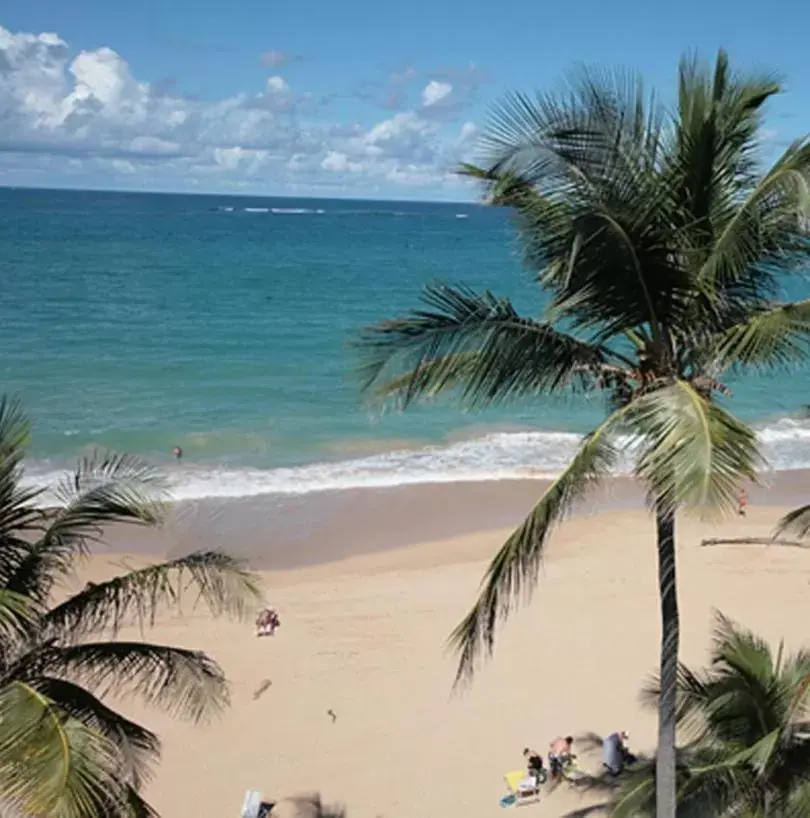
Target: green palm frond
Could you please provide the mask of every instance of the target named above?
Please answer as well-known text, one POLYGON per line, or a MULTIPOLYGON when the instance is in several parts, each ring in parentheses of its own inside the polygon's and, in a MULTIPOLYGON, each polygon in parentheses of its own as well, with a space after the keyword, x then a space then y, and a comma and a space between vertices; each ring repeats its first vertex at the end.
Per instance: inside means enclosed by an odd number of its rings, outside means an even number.
POLYGON ((723 207, 713 214, 712 230, 714 235, 697 275, 696 282, 699 292, 719 309, 738 299, 759 306, 778 291, 777 272, 791 272, 800 270, 806 251, 806 221, 810 213, 810 142, 802 140, 789 146, 773 166, 746 194, 746 198, 740 203, 740 190, 734 186, 729 187, 723 207))
POLYGON ((65 508, 56 515, 49 528, 48 535, 54 538, 62 536, 77 536, 87 539, 100 535, 103 526, 119 523, 154 525, 162 521, 164 509, 163 501, 167 499, 167 483, 162 473, 136 456, 111 452, 100 451, 79 461, 74 472, 53 489, 55 498, 65 508))
POLYGON ((797 302, 777 305, 768 309, 753 311, 743 321, 728 328, 713 341, 709 348, 709 357, 714 361, 718 372, 731 367, 786 367, 804 362, 810 353, 810 299, 797 302))
POLYGON ((779 522, 775 534, 777 536, 783 534, 789 533, 802 538, 806 537, 810 531, 810 505, 806 505, 793 510, 782 517, 779 522))
POLYGON ((536 193, 512 203, 517 208, 528 266, 540 270, 540 280, 576 325, 610 338, 633 326, 665 343, 664 328, 683 314, 690 290, 687 272, 672 260, 678 257, 678 229, 673 226, 667 206, 671 198, 670 183, 657 169, 661 163, 663 118, 660 107, 647 100, 638 79, 628 74, 601 74, 586 70, 575 76, 563 94, 510 95, 495 110, 482 142, 490 175, 520 179, 536 193))
POLYGON ((136 622, 142 626, 153 626, 157 615, 170 608, 177 609, 188 596, 192 605, 203 604, 215 615, 227 614, 241 618, 261 596, 256 575, 249 571, 245 562, 220 551, 202 551, 169 561, 132 570, 105 582, 93 584, 50 609, 43 618, 42 627, 46 635, 59 637, 63 642, 81 639, 87 635, 108 632, 116 634, 122 626, 136 622))
POLYGON ((763 462, 757 448, 756 436, 752 430, 718 405, 709 401, 687 382, 678 381, 650 392, 635 400, 628 415, 628 424, 639 439, 640 453, 635 472, 660 506, 672 510, 684 506, 705 510, 733 508, 739 486, 743 480, 756 480, 757 469, 763 462))
MULTIPOLYGON (((118 811, 120 814, 120 818, 159 818, 159 813, 145 800, 134 786, 130 785, 126 785, 122 804, 118 811)), ((119 818, 118 814, 110 812, 109 818, 119 818)))
POLYGON ((3 395, 0 399, 0 461, 11 460, 17 464, 21 463, 30 435, 31 424, 24 412, 20 400, 3 395))
POLYGON ((153 764, 159 759, 161 746, 158 736, 146 728, 128 719, 105 704, 86 689, 73 682, 48 676, 35 676, 26 682, 30 688, 52 703, 55 708, 105 738, 114 745, 120 756, 120 777, 138 787, 151 778, 153 764))
POLYGON ((38 678, 45 675, 73 680, 88 688, 101 698, 110 695, 136 695, 147 705, 158 708, 171 715, 201 723, 222 711, 229 704, 229 693, 224 673, 218 664, 203 652, 150 643, 118 641, 74 644, 66 646, 48 643, 31 651, 9 670, 10 677, 19 679, 38 678))
POLYGON ((366 330, 358 344, 364 359, 361 373, 364 389, 383 396, 392 394, 403 408, 417 399, 451 388, 459 388, 462 400, 472 405, 483 405, 519 396, 551 393, 567 387, 591 388, 608 359, 616 354, 562 332, 550 325, 522 317, 508 299, 498 297, 489 292, 480 294, 466 288, 438 284, 426 288, 423 297, 425 309, 414 311, 404 318, 384 322, 366 330))
MULTIPOLYGON (((698 742, 706 736, 707 722, 705 711, 705 704, 709 697, 706 675, 698 671, 693 671, 682 663, 678 665, 676 707, 676 719, 681 731, 687 735, 690 741, 698 742)), ((643 706, 654 711, 658 709, 660 694, 660 677, 656 674, 644 684, 640 693, 640 700, 643 706)))
POLYGON ((115 747, 100 734, 63 713, 48 699, 23 682, 15 681, 0 686, 0 804, 26 815, 46 815, 55 818, 101 818, 105 815, 104 806, 119 799, 122 792, 118 774, 119 759, 115 747))
POLYGON ((487 192, 486 197, 487 203, 497 207, 512 207, 517 208, 525 206, 531 201, 536 199, 539 195, 532 186, 518 176, 507 172, 500 174, 496 171, 484 169, 468 163, 462 163, 459 167, 459 175, 476 179, 483 183, 487 192))
POLYGON ((460 658, 455 683, 460 684, 470 679, 482 657, 492 654, 497 623, 507 618, 522 597, 531 594, 550 531, 570 512, 573 505, 595 484, 607 477, 618 461, 618 451, 611 438, 621 423, 621 413, 617 412, 586 438, 566 470, 554 481, 528 516, 497 553, 486 572, 479 595, 472 609, 451 635, 450 645, 460 658))
MULTIPOLYGON (((774 649, 765 640, 717 612, 709 667, 696 672, 682 666, 678 678, 678 726, 686 745, 679 753, 679 816, 688 804, 710 804, 712 808, 702 814, 722 816, 760 816, 759 809, 768 802, 771 816, 797 815, 792 805, 807 805, 810 770, 810 725, 807 720, 810 697, 810 651, 803 650, 786 656, 783 644, 774 649)), ((639 792, 653 792, 654 768, 636 769, 620 789, 620 797, 632 799, 632 776, 636 776, 639 792)), ((659 691, 655 678, 641 694, 646 704, 655 705, 659 691)))
POLYGON ((106 526, 120 523, 127 524, 156 525, 161 522, 166 489, 166 482, 155 469, 137 458, 129 455, 100 452, 79 462, 73 474, 65 478, 54 490, 55 497, 62 506, 51 511, 42 524, 40 536, 27 547, 25 555, 6 582, 7 589, 27 594, 40 601, 46 600, 56 580, 70 573, 79 559, 87 555, 89 546, 100 541, 106 526))

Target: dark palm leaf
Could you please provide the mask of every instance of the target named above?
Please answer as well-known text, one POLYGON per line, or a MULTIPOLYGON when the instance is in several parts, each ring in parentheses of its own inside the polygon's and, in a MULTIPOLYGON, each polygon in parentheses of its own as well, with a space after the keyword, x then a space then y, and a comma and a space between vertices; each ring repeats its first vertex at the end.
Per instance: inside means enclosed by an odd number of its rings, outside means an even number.
POLYGON ((202 603, 216 615, 227 614, 242 617, 250 605, 259 599, 260 592, 254 576, 243 561, 219 551, 196 552, 167 562, 136 569, 105 582, 91 585, 50 609, 44 617, 42 626, 47 636, 58 636, 63 642, 79 640, 87 635, 109 631, 115 634, 124 625, 136 622, 141 625, 154 626, 155 618, 161 611, 180 606, 184 596, 192 595, 191 604, 202 603))
POLYGON ((105 526, 118 523, 129 524, 156 525, 162 518, 162 501, 165 497, 165 482, 157 471, 137 458, 113 453, 99 453, 81 461, 73 474, 63 480, 54 491, 56 499, 63 505, 49 513, 38 538, 28 546, 27 552, 7 581, 6 588, 26 594, 41 602, 46 600, 56 580, 70 574, 79 558, 86 556, 90 544, 100 541, 105 526))
MULTIPOLYGON (((678 724, 687 745, 679 754, 679 815, 686 814, 687 805, 709 804, 707 816, 759 816, 765 804, 772 816, 798 815, 798 805, 807 805, 810 776, 810 725, 807 720, 810 703, 810 652, 803 651, 787 656, 781 644, 775 652, 764 640, 718 613, 709 668, 695 672, 681 666, 678 678, 678 724)), ((623 784, 615 800, 626 799, 629 806, 641 792, 654 793, 654 766, 637 769, 623 784)), ((653 680, 642 694, 645 704, 657 704, 657 680, 653 680)), ((648 811, 654 801, 645 802, 648 811)))
POLYGON ((459 388, 462 400, 472 405, 482 405, 519 396, 555 392, 566 387, 593 388, 608 360, 617 354, 561 332, 550 325, 520 316, 509 300, 489 293, 478 294, 466 288, 435 285, 426 289, 423 297, 426 309, 413 312, 405 318, 384 322, 366 331, 359 343, 364 359, 361 372, 364 388, 380 395, 393 395, 403 408, 417 399, 450 388, 459 388))
POLYGON ((806 505, 793 510, 781 518, 777 526, 776 535, 788 533, 795 535, 801 538, 806 537, 810 531, 810 505, 806 505))
POLYGON ((219 713, 229 702, 229 694, 225 676, 220 666, 203 652, 141 642, 112 642, 84 643, 62 647, 52 642, 32 650, 8 670, 8 677, 25 681, 40 678, 45 675, 73 680, 87 687, 102 698, 111 695, 136 695, 147 704, 161 709, 173 716, 201 722, 219 713))

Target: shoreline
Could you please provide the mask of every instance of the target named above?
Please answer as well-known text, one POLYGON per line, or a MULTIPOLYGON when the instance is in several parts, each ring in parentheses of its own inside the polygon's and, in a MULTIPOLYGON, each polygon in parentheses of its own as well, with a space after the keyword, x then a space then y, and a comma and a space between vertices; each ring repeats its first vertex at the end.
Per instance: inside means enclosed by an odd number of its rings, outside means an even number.
MULTIPOLYGON (((334 563, 362 555, 384 553, 421 543, 436 542, 490 531, 508 531, 519 524, 552 481, 531 479, 406 485, 393 487, 345 489, 294 495, 257 495, 253 497, 176 501, 162 529, 150 530, 122 527, 110 529, 107 550, 146 556, 177 556, 204 547, 218 546, 247 559, 258 570, 283 571, 334 563)), ((810 502, 810 470, 770 473, 763 478, 764 485, 749 487, 749 506, 792 508, 810 502)), ((574 508, 572 519, 588 519, 600 514, 645 510, 644 496, 631 478, 613 477, 574 508)))

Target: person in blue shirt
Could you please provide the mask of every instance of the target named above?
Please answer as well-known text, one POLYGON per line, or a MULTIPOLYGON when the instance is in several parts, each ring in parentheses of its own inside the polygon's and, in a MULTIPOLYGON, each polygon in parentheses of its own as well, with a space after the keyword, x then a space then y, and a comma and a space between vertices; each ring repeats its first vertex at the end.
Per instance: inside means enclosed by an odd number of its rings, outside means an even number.
POLYGON ((624 769, 627 764, 632 764, 636 759, 630 752, 627 746, 629 735, 627 731, 613 732, 603 740, 603 765, 611 775, 619 775, 624 769))

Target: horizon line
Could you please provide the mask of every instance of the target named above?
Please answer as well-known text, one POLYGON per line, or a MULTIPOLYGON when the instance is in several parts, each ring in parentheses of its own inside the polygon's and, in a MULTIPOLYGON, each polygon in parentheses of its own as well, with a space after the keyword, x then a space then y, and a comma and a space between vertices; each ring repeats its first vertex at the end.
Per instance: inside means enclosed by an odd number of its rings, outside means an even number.
POLYGON ((298 195, 288 194, 215 192, 164 190, 152 190, 117 188, 73 187, 55 187, 47 185, 14 185, 0 183, 0 190, 29 190, 59 192, 116 193, 142 195, 186 196, 273 199, 320 199, 340 201, 368 201, 424 204, 471 205, 486 207, 484 202, 476 200, 390 198, 375 198, 367 196, 335 195, 298 195))

